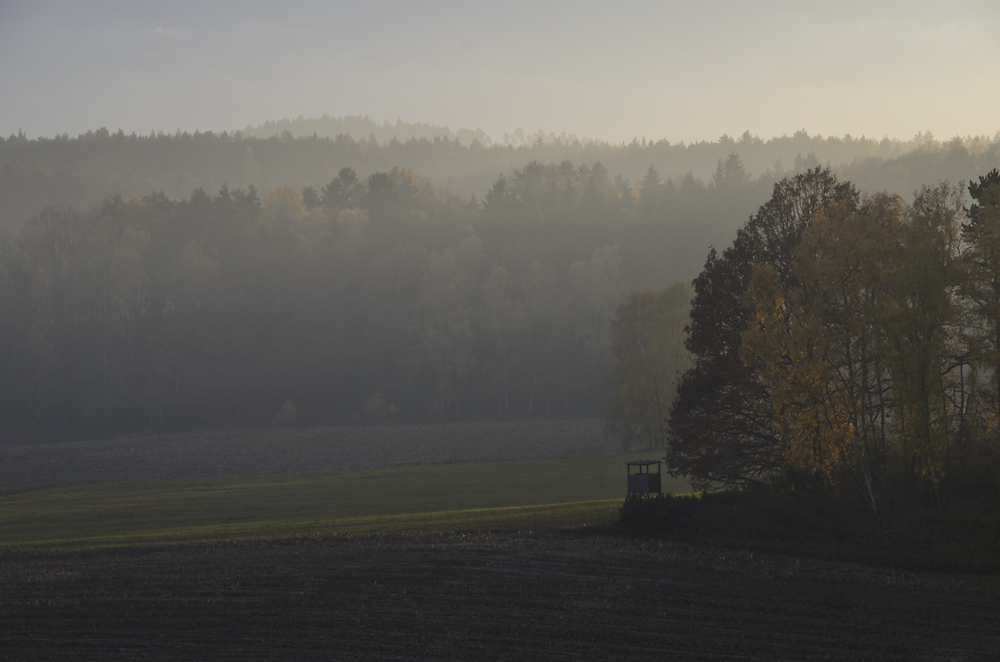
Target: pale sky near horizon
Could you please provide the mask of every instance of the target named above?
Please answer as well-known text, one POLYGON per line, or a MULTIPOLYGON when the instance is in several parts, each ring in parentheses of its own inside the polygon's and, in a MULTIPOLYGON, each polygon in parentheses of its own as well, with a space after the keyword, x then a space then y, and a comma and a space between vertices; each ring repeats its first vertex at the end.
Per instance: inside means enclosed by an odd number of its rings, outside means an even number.
POLYGON ((930 130, 938 138, 998 134, 1000 123, 1000 4, 997 0, 836 2, 785 1, 615 2, 513 0, 503 3, 429 2, 253 2, 0 0, 0 136, 23 131, 31 138, 101 128, 146 134, 152 131, 234 130, 282 118, 354 115, 482 129, 496 140, 517 129, 563 133, 618 142, 638 137, 690 142, 749 132, 764 139, 805 130, 811 134, 907 138, 930 130))

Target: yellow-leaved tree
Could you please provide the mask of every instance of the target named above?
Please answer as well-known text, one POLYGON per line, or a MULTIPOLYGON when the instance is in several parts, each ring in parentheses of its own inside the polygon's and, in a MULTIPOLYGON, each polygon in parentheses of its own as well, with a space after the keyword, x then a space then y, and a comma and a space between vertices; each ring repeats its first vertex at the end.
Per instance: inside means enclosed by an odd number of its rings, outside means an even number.
POLYGON ((879 512, 877 493, 884 482, 884 461, 891 385, 886 335, 904 242, 903 202, 895 196, 879 195, 866 199, 858 209, 834 203, 816 215, 793 254, 791 272, 794 283, 784 296, 775 271, 770 265, 757 265, 744 303, 752 313, 752 322, 742 336, 741 357, 768 386, 784 464, 789 470, 804 471, 830 484, 847 471, 858 471, 873 513, 879 512))

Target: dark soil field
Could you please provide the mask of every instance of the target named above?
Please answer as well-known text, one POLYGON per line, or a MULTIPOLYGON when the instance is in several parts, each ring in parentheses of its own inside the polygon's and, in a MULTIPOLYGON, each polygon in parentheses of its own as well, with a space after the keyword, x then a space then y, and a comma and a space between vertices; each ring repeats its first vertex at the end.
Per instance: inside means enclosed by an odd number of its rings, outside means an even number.
POLYGON ((339 538, 42 552, 6 552, 0 559, 0 660, 331 660, 518 660, 936 660, 996 660, 1000 654, 1000 583, 999 578, 907 572, 623 536, 549 533, 339 538))
POLYGON ((0 447, 0 489, 89 481, 178 479, 336 471, 402 465, 564 458, 600 454, 621 450, 605 439, 598 420, 550 420, 500 423, 476 423, 235 431, 165 436, 129 437, 104 440, 0 447))
MULTIPOLYGON (((1000 660, 1000 573, 994 572, 995 539, 991 532, 964 556, 955 552, 980 529, 925 550, 927 536, 910 539, 889 528, 850 534, 852 520, 807 508, 759 510, 755 503, 718 498, 707 501, 667 500, 668 522, 648 530, 617 528, 576 533, 558 532, 452 533, 309 537, 249 541, 88 547, 7 548, 0 552, 0 660, 519 660, 1000 660), (804 527, 822 513, 823 527, 804 527), (912 558, 899 552, 914 547, 912 558)), ((184 478, 329 471, 391 465, 566 457, 611 452, 595 421, 500 425, 414 426, 204 434, 0 448, 0 490, 66 482, 184 478)))

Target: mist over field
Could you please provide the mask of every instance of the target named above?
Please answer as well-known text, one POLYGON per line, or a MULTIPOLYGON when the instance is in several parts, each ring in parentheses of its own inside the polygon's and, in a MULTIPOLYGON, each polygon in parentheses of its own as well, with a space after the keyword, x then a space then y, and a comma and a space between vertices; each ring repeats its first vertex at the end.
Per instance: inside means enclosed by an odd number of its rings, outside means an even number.
MULTIPOLYGON (((750 134, 689 145, 647 141, 620 145, 548 135, 516 135, 498 146, 477 135, 468 142, 441 127, 328 117, 274 122, 245 132, 135 135, 101 129, 71 137, 0 139, 0 187, 7 233, 2 243, 4 315, 0 340, 8 357, 1 382, 7 439, 60 439, 215 428, 601 416, 614 408, 628 359, 612 332, 624 333, 632 306, 654 306, 658 331, 659 417, 665 417, 679 372, 688 366, 683 344, 690 287, 712 247, 724 248, 780 181, 825 166, 865 190, 908 190, 940 180, 966 181, 998 160, 1000 142, 987 138, 941 142, 925 134, 908 141, 821 138, 804 133, 764 140, 750 134), (372 130, 366 139, 341 132, 372 130)), ((663 430, 637 432, 627 426, 613 432, 632 444, 663 446, 663 430)))
POLYGON ((313 2, 0 0, 0 586, 0 648, 8 658, 473 659, 990 659, 1000 647, 1000 97, 991 66, 1000 59, 1000 5, 996 1, 672 2, 313 2))
POLYGON ((938 500, 956 447, 968 458, 988 455, 998 397, 991 310, 993 188, 1000 157, 999 96, 972 64, 996 59, 1000 12, 992 3, 837 3, 811 8, 776 0, 751 8, 731 1, 681 7, 666 3, 513 3, 501 13, 451 2, 369 6, 249 4, 8 2, 0 11, 0 198, 0 437, 11 444, 225 430, 598 419, 608 444, 666 449, 669 468, 706 484, 740 484, 795 469, 826 480, 856 472, 874 512, 890 492, 896 460, 938 500), (873 282, 845 291, 866 273, 873 282))
POLYGON ((668 3, 515 3, 498 12, 451 2, 370 6, 157 3, 14 1, 0 9, 0 154, 0 259, 3 265, 0 394, 5 439, 47 440, 198 429, 605 416, 609 434, 628 444, 663 446, 663 425, 636 424, 622 395, 639 366, 622 338, 634 325, 656 337, 656 414, 662 421, 689 360, 683 344, 691 286, 713 248, 723 251, 780 182, 822 167, 866 193, 887 192, 909 198, 920 186, 969 181, 993 167, 1000 152, 996 94, 968 65, 995 58, 998 9, 977 1, 957 9, 932 3, 836 3, 819 8, 774 1, 751 9, 733 1, 681 7, 668 3), (927 93, 946 81, 950 94, 927 93))

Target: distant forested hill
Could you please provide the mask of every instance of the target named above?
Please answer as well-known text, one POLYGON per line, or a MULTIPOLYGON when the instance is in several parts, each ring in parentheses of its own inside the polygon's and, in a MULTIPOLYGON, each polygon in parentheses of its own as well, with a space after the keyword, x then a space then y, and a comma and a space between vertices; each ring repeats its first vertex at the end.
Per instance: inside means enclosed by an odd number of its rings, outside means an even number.
POLYGON ((264 139, 281 135, 287 131, 295 138, 316 136, 322 138, 335 138, 341 135, 347 135, 359 138, 369 138, 373 136, 378 143, 387 143, 394 139, 405 142, 411 139, 424 139, 447 138, 451 140, 457 140, 465 146, 477 141, 484 145, 491 145, 492 139, 482 130, 461 128, 453 131, 448 126, 406 122, 398 118, 394 124, 386 120, 380 123, 367 116, 349 116, 337 117, 325 115, 319 118, 303 118, 268 121, 256 127, 249 125, 242 131, 243 136, 264 139))
POLYGON ((0 240, 0 438, 72 438, 132 431, 300 423, 313 424, 598 415, 608 401, 613 321, 629 311, 620 307, 634 288, 662 288, 700 273, 711 245, 724 250, 748 217, 771 197, 776 180, 796 173, 817 172, 821 156, 869 152, 836 169, 863 190, 908 191, 937 177, 963 183, 1000 162, 1000 140, 903 143, 795 137, 764 142, 751 137, 685 146, 637 141, 624 145, 514 136, 507 145, 464 144, 453 138, 394 140, 278 136, 267 139, 208 133, 138 136, 101 130, 74 138, 0 140, 0 200, 8 225, 0 240), (751 166, 783 150, 794 157, 756 172, 751 166))
POLYGON ((45 207, 55 205, 85 208, 117 194, 126 200, 160 191, 172 199, 184 199, 199 187, 209 191, 253 185, 263 192, 280 185, 323 187, 342 167, 353 167, 362 178, 396 166, 412 170, 433 181, 438 191, 481 198, 500 174, 508 175, 530 163, 592 165, 600 162, 613 177, 617 175, 634 189, 651 165, 663 178, 678 181, 689 176, 709 187, 729 154, 738 155, 750 179, 767 187, 782 176, 818 165, 829 165, 839 177, 849 179, 863 190, 909 194, 919 186, 945 180, 966 181, 1000 163, 1000 136, 939 141, 924 133, 907 142, 864 138, 811 136, 803 131, 766 141, 750 134, 688 144, 639 138, 622 145, 561 135, 517 131, 494 142, 480 132, 400 122, 379 124, 365 117, 285 120, 233 133, 206 132, 138 135, 99 129, 73 138, 66 135, 30 140, 22 134, 0 139, 0 228, 13 229, 45 207))

